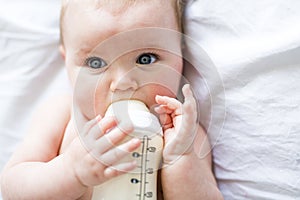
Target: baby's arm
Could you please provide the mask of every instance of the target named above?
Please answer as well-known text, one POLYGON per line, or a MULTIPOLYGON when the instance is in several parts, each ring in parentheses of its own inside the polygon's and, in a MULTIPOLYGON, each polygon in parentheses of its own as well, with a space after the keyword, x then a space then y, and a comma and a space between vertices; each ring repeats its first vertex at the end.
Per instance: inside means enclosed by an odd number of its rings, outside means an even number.
MULTIPOLYGON (((13 155, 5 167, 2 174, 1 183, 2 194, 4 199, 35 199, 47 197, 47 193, 45 196, 41 196, 44 192, 45 194, 48 187, 50 191, 58 190, 62 183, 67 181, 63 180, 63 179, 68 177, 62 163, 62 156, 57 157, 64 131, 66 125, 70 118, 69 101, 68 97, 62 97, 52 102, 50 101, 40 107, 36 113, 35 113, 31 122, 29 131, 21 145, 13 155), (36 198, 32 196, 36 192, 36 198)), ((16 119, 16 125, 18 122, 16 119)))
POLYGON ((175 99, 167 97, 157 96, 156 101, 160 105, 156 110, 160 117, 161 123, 163 124, 165 145, 163 153, 163 158, 164 164, 161 173, 162 186, 164 199, 178 200, 185 199, 193 200, 194 199, 224 199, 217 187, 215 179, 212 170, 211 161, 210 146, 206 138, 206 135, 202 127, 197 124, 197 109, 195 100, 189 86, 185 85, 182 90, 184 95, 184 103, 182 104, 175 99))
MULTIPOLYGON (((140 145, 140 141, 131 141, 115 148, 116 144, 127 135, 118 129, 114 129, 108 133, 104 134, 108 129, 113 128, 116 124, 115 120, 111 118, 99 118, 91 120, 85 127, 85 135, 82 139, 91 139, 91 136, 98 138, 89 144, 95 144, 92 148, 87 150, 83 147, 78 136, 74 139, 63 154, 58 156, 66 126, 70 119, 70 102, 68 97, 50 102, 34 118, 33 125, 28 135, 18 150, 13 156, 3 171, 1 179, 1 187, 4 200, 5 199, 77 199, 86 194, 90 187, 103 182, 122 173, 113 167, 107 167, 90 155, 93 150, 95 155, 102 155, 98 158, 111 166, 128 152, 134 150, 140 145), (102 132, 99 131, 98 124, 102 132), (101 148, 105 146, 105 149, 101 148)), ((123 163, 123 165, 119 165, 117 169, 128 171, 135 167, 135 163, 123 163)))

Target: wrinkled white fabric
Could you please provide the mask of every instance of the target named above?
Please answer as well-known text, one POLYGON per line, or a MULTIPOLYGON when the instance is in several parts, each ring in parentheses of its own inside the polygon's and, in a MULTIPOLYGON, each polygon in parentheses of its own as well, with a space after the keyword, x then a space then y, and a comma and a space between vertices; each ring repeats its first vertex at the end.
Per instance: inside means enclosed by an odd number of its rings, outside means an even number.
POLYGON ((188 44, 186 57, 197 69, 196 71, 190 67, 186 67, 185 76, 191 81, 200 103, 201 120, 208 132, 213 148, 214 168, 219 187, 226 200, 241 199, 254 199, 291 200, 300 199, 300 24, 300 1, 296 0, 198 0, 190 0, 187 5, 185 31, 197 44, 188 44), (202 51, 206 52, 208 57, 203 56, 202 51))
POLYGON ((69 91, 68 81, 61 56, 60 57, 58 49, 59 37, 59 20, 60 0, 45 1, 33 0, 14 0, 8 1, 4 0, 0 0, 0 111, 0 172, 17 146, 24 136, 33 111, 42 102, 46 99, 56 94, 61 94, 69 91))

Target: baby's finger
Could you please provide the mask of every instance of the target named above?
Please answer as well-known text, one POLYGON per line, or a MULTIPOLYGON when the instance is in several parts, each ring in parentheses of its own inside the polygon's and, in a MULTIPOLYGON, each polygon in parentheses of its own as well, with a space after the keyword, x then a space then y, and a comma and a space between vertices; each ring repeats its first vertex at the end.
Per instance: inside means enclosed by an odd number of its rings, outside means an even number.
POLYGON ((92 127, 89 133, 90 136, 95 140, 101 137, 111 129, 117 126, 117 119, 115 117, 109 116, 107 117, 105 117, 102 119, 96 124, 92 127))
POLYGON ((89 121, 84 125, 83 130, 83 134, 84 136, 88 134, 91 128, 92 128, 103 118, 99 115, 98 114, 95 118, 89 121))
POLYGON ((188 119, 192 120, 196 120, 197 116, 197 108, 196 101, 190 88, 190 86, 191 85, 187 84, 183 86, 182 90, 184 97, 183 109, 183 113, 189 115, 188 119), (192 116, 192 119, 191 118, 192 116))
POLYGON ((96 148, 94 151, 100 156, 104 153, 109 150, 113 147, 116 147, 133 129, 133 128, 128 126, 128 127, 123 126, 121 131, 120 127, 116 127, 106 134, 100 138, 96 141, 96 148))
POLYGON ((155 106, 154 111, 158 114, 171 114, 174 110, 169 109, 167 106, 164 105, 160 105, 156 107, 155 106))
POLYGON ((168 107, 166 108, 173 110, 173 112, 175 115, 179 115, 182 114, 181 106, 181 102, 180 102, 176 99, 165 96, 156 95, 155 99, 157 103, 163 105, 168 107))
POLYGON ((192 103, 194 107, 195 106, 196 108, 196 101, 195 99, 192 91, 189 84, 185 84, 182 89, 182 90, 184 97, 184 102, 192 103))
POLYGON ((138 138, 134 138, 129 141, 120 145, 115 148, 113 148, 103 154, 100 159, 105 165, 110 166, 111 166, 118 162, 122 159, 140 146, 141 142, 138 138))
POLYGON ((196 101, 191 90, 189 85, 185 85, 182 90, 184 97, 183 110, 182 121, 181 125, 182 131, 181 130, 179 135, 178 133, 176 140, 177 139, 181 142, 182 146, 188 148, 184 150, 186 151, 190 151, 192 150, 193 142, 194 142, 197 130, 197 110, 196 101))
POLYGON ((136 161, 132 161, 134 162, 122 163, 114 166, 108 167, 104 170, 104 174, 106 178, 113 178, 120 175, 131 171, 136 168, 137 164, 136 161))

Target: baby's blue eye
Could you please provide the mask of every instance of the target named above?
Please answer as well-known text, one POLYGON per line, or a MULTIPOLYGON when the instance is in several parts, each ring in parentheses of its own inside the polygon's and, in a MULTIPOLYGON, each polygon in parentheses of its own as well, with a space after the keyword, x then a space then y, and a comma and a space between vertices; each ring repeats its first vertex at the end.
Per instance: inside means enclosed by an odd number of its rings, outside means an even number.
POLYGON ((148 65, 154 63, 158 59, 156 55, 151 53, 145 53, 141 55, 137 58, 136 63, 142 65, 148 65))
POLYGON ((107 65, 105 61, 102 59, 98 57, 89 57, 91 58, 87 58, 86 61, 86 65, 94 69, 98 69, 106 66, 107 65))

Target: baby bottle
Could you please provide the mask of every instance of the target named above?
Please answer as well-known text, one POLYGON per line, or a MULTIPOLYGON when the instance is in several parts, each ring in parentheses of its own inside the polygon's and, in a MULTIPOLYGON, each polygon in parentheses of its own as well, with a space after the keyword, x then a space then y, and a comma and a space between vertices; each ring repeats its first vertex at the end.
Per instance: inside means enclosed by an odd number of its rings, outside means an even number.
POLYGON ((134 137, 141 139, 141 146, 122 161, 135 159, 137 162, 137 166, 135 170, 112 179, 94 188, 92 200, 149 200, 157 200, 157 172, 160 166, 162 155, 163 142, 162 139, 162 129, 158 120, 149 110, 143 102, 135 100, 122 100, 111 104, 108 108, 105 115, 114 116, 122 123, 130 123, 134 129, 132 133, 131 132, 123 142, 130 140, 134 137))

